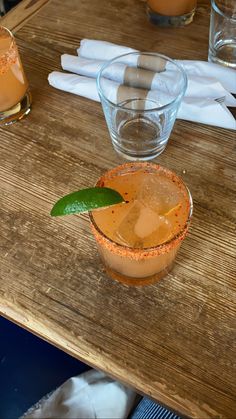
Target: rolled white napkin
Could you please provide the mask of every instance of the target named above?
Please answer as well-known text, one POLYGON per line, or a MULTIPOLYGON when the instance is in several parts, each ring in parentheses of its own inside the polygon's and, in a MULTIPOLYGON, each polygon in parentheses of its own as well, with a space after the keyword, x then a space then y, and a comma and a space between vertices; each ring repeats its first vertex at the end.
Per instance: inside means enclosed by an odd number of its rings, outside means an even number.
MULTIPOLYGON (((55 87, 96 101, 100 100, 98 93, 95 79, 102 66, 109 60, 122 54, 137 52, 137 55, 132 55, 108 68, 104 74, 107 79, 105 84, 106 88, 106 96, 114 103, 120 103, 122 88, 130 89, 130 98, 135 91, 126 86, 139 87, 139 92, 144 89, 143 97, 147 100, 146 109, 150 109, 150 101, 165 105, 175 93, 175 87, 172 83, 170 90, 168 86, 172 72, 176 71, 174 64, 162 59, 157 63, 149 59, 146 63, 147 56, 131 48, 102 41, 85 39, 81 41, 80 47, 77 51, 80 56, 72 56, 64 53, 61 58, 62 68, 73 74, 66 74, 58 72, 54 72, 49 75, 49 83, 55 87)), ((188 77, 188 87, 178 113, 177 118, 208 124, 231 129, 236 129, 236 121, 226 106, 236 106, 236 100, 230 92, 236 93, 236 71, 212 63, 187 60, 177 60, 184 68, 188 77)))
POLYGON ((55 88, 71 93, 99 102, 100 100, 97 90, 96 85, 96 81, 95 79, 77 75, 75 74, 68 74, 56 71, 49 74, 48 79, 49 84, 55 88))
POLYGON ((210 62, 190 60, 175 60, 180 64, 181 64, 187 73, 193 75, 203 77, 213 77, 218 80, 227 91, 236 94, 236 70, 226 67, 210 62))
MULTIPOLYGON (((184 97, 214 99, 225 98, 224 102, 227 106, 236 107, 236 99, 223 87, 219 81, 214 78, 204 77, 197 75, 188 74, 188 86, 184 97)), ((170 75, 170 71, 165 71, 158 73, 131 67, 124 63, 115 63, 104 71, 104 77, 122 84, 123 83, 127 84, 125 79, 126 77, 127 71, 132 70, 140 73, 140 77, 136 77, 140 87, 147 88, 145 84, 146 80, 151 79, 150 89, 154 89, 165 90, 165 83, 168 82, 170 75), (142 75, 144 84, 142 87, 142 75)), ((61 55, 61 64, 63 69, 69 72, 89 77, 96 78, 100 70, 106 61, 91 59, 65 54, 61 55)), ((173 94, 175 94, 175 87, 173 84, 173 94)))
POLYGON ((78 55, 85 58, 103 60, 110 60, 120 55, 129 53, 134 52, 138 52, 138 50, 124 46, 119 45, 105 41, 96 40, 88 39, 84 39, 80 41, 80 46, 77 50, 78 55))
POLYGON ((236 130, 236 121, 235 119, 224 103, 218 103, 217 101, 209 99, 200 99, 184 98, 179 109, 178 113, 177 118, 186 120, 220 127, 229 129, 236 130))
MULTIPOLYGON (((204 77, 209 77, 217 79, 228 92, 232 93, 236 93, 236 71, 232 69, 225 67, 219 65, 214 63, 202 61, 188 60, 175 60, 181 64, 189 76, 190 75, 204 77)), ((83 39, 80 44, 80 48, 77 49, 77 54, 81 57, 94 60, 100 60, 104 61, 112 59, 120 55, 132 52, 136 52, 138 50, 127 47, 119 45, 104 41, 88 39, 83 39)), ((172 65, 167 63, 168 70, 174 69, 172 65)))
MULTIPOLYGON (((158 106, 164 106, 175 98, 169 94, 155 90, 138 89, 129 87, 108 79, 105 79, 103 85, 103 89, 108 100, 115 104, 117 104, 123 101, 121 98, 124 94, 130 98, 135 97, 137 90, 139 97, 145 98, 146 104, 146 109, 152 109, 158 106)), ((88 98, 97 101, 101 101, 97 90, 96 79, 72 74, 67 74, 55 71, 51 73, 48 78, 49 84, 56 88, 88 98)))
MULTIPOLYGON (((202 98, 184 98, 181 103, 177 116, 177 118, 211 125, 236 130, 236 121, 225 105, 214 100, 202 98)), ((100 100, 97 90, 96 79, 88 77, 53 71, 55 72, 50 73, 48 79, 50 85, 54 87, 92 100, 99 101, 100 100)), ((111 80, 107 80, 107 91, 109 95, 108 99, 115 103, 116 103, 120 84, 111 80)), ((155 100, 156 92, 153 90, 148 93, 148 99, 155 100)), ((163 100, 165 99, 165 95, 163 95, 163 100)))

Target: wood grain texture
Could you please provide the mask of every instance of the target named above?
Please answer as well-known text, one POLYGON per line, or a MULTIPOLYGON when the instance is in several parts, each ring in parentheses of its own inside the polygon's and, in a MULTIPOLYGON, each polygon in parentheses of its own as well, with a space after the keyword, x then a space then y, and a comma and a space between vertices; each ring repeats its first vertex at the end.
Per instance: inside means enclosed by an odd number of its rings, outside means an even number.
POLYGON ((24 25, 25 25, 28 20, 32 18, 44 5, 50 1, 51 0, 22 0, 16 7, 12 9, 5 15, 0 19, 0 23, 1 25, 6 27, 14 33, 18 30, 24 25))
POLYGON ((1 218, 0 313, 76 357, 118 379, 185 416, 193 418, 234 418, 236 410, 236 261, 235 254, 236 234, 236 174, 235 170, 236 152, 235 132, 185 121, 176 121, 167 149, 156 161, 170 168, 182 176, 192 193, 194 202, 194 215, 190 233, 180 249, 173 272, 158 284, 140 288, 127 287, 108 279, 99 260, 86 215, 52 219, 48 213, 57 198, 76 189, 93 185, 104 170, 121 163, 120 157, 113 151, 100 104, 53 89, 46 83, 49 71, 60 69, 60 54, 74 53, 82 38, 104 39, 143 50, 161 52, 174 58, 207 60, 209 21, 209 1, 199 1, 193 24, 181 29, 160 29, 147 22, 144 2, 136 0, 66 0, 51 0, 40 12, 23 26, 17 34, 17 40, 33 95, 33 107, 30 115, 15 125, 0 128, 0 179, 1 191, 0 204, 1 218))

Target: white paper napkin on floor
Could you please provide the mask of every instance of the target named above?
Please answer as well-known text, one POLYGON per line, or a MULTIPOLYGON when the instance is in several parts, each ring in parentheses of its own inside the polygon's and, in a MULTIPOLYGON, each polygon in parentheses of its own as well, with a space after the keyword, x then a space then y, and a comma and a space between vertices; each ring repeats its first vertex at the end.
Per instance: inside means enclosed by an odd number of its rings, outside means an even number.
MULTIPOLYGON (((231 93, 236 93, 236 71, 211 63, 199 61, 177 60, 185 69, 188 77, 188 87, 178 113, 177 118, 221 127, 231 129, 236 129, 236 120, 226 106, 236 107, 236 100, 231 93)), ((78 50, 79 56, 75 56, 63 54, 61 58, 61 62, 62 68, 71 73, 52 72, 48 78, 49 82, 53 87, 94 100, 100 101, 96 85, 96 76, 101 68, 107 60, 123 53, 137 51, 130 48, 113 44, 109 42, 83 39, 78 50)), ((116 96, 120 85, 124 82, 124 75, 128 65, 137 66, 137 58, 133 58, 115 65, 106 73, 109 96, 110 100, 116 103, 116 96)), ((170 71, 174 71, 174 65, 167 63, 166 68, 169 71, 161 71, 153 77, 152 84, 152 90, 148 93, 149 97, 157 92, 163 96, 162 91, 162 87, 170 71)))
POLYGON ((126 387, 122 384, 110 378, 103 373, 92 369, 80 375, 69 379, 55 391, 41 400, 24 414, 22 419, 43 419, 47 418, 64 419, 126 419, 128 416, 134 404, 137 395, 133 390, 126 387))

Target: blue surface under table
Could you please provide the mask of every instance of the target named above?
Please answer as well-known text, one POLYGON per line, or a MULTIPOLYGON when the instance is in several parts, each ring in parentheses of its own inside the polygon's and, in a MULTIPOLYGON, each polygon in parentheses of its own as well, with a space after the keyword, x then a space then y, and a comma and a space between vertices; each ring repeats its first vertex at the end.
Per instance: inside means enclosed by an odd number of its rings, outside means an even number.
POLYGON ((89 367, 58 349, 0 316, 0 419, 12 419, 19 418, 25 411, 42 397, 56 388, 69 378, 79 374, 89 369, 89 367))

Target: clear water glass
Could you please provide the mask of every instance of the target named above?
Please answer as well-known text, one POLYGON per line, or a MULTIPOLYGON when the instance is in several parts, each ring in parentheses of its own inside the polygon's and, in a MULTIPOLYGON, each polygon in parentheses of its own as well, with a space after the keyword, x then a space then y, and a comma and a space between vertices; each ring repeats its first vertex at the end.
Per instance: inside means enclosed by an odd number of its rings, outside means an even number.
POLYGON ((148 53, 134 52, 119 56, 107 62, 100 71, 97 78, 97 85, 107 125, 114 149, 124 158, 131 160, 150 160, 161 154, 165 149, 177 116, 178 110, 187 87, 187 77, 181 66, 173 60, 163 55, 155 53, 148 53))
POLYGON ((209 49, 208 60, 212 62, 236 69, 236 0, 211 0, 211 17, 210 22, 209 45, 209 49))

